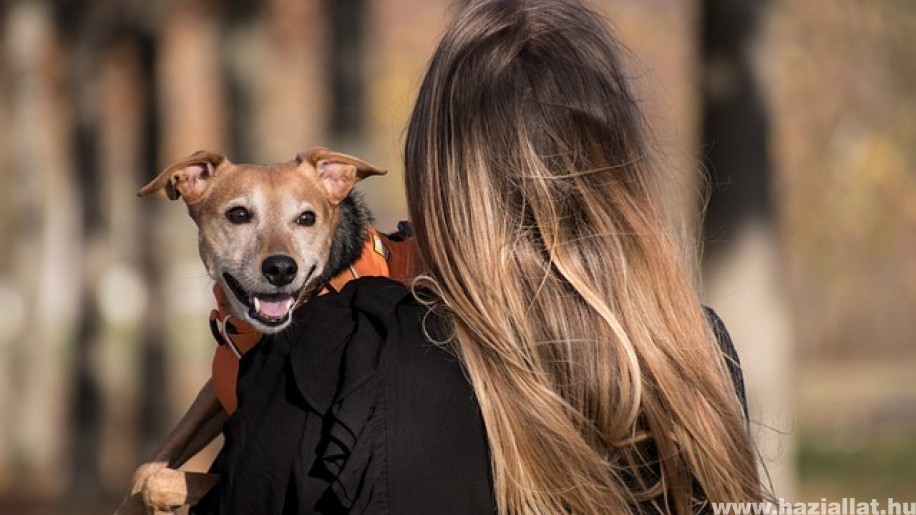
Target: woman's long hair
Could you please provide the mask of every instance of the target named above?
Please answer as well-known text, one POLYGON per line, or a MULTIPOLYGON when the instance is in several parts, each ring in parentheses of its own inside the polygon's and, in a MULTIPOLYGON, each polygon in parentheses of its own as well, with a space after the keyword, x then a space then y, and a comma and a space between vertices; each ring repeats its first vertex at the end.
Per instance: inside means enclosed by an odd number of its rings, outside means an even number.
POLYGON ((479 402, 488 435, 496 500, 500 513, 628 513, 649 507, 663 512, 690 513, 699 498, 715 502, 752 500, 761 498, 755 455, 733 383, 659 202, 658 177, 650 165, 643 120, 618 61, 621 51, 601 17, 577 3, 554 0, 496 0, 471 3, 448 29, 429 64, 408 129, 405 156, 408 203, 424 272, 417 283, 428 288, 450 331, 450 343, 460 355, 479 402))

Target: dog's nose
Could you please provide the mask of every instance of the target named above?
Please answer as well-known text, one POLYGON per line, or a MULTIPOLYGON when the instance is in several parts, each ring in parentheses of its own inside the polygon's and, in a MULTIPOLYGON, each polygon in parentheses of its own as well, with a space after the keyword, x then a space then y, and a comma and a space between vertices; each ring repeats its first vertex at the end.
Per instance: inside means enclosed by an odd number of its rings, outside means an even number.
POLYGON ((283 286, 288 284, 292 281, 296 274, 298 269, 296 262, 290 257, 286 255, 273 255, 267 257, 262 263, 262 273, 269 282, 276 286, 283 286))

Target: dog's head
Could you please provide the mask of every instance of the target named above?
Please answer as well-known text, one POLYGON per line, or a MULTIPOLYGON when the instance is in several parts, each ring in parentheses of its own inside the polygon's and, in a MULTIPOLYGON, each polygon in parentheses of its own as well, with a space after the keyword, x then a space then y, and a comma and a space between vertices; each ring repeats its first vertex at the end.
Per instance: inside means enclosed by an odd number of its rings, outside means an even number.
POLYGON ((199 230, 199 252, 210 276, 221 284, 230 300, 233 316, 249 321, 258 330, 265 333, 279 332, 289 324, 291 311, 298 299, 317 290, 319 278, 325 275, 331 245, 340 217, 339 206, 359 180, 386 172, 355 157, 321 148, 314 148, 299 154, 293 161, 269 165, 233 164, 223 155, 201 151, 167 167, 151 182, 139 190, 138 196, 152 195, 167 200, 183 199, 199 230))

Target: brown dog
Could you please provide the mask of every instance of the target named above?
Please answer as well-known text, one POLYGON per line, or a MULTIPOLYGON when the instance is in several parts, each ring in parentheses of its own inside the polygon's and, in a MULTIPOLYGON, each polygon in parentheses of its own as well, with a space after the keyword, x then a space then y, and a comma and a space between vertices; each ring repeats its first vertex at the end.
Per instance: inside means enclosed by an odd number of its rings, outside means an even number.
MULTIPOLYGON (((332 277, 358 260, 369 219, 368 211, 350 191, 360 179, 386 172, 355 157, 321 148, 314 148, 287 162, 269 165, 234 164, 222 155, 201 151, 164 169, 158 177, 138 191, 138 196, 153 196, 170 200, 182 198, 199 230, 199 252, 210 277, 225 290, 231 315, 237 319, 246 321, 261 333, 277 333, 289 325, 293 308, 319 291, 332 277)), ((196 503, 216 482, 216 476, 175 470, 215 438, 227 416, 208 381, 180 422, 150 460, 136 471, 130 493, 117 511, 117 515, 171 513, 180 506, 196 503)))

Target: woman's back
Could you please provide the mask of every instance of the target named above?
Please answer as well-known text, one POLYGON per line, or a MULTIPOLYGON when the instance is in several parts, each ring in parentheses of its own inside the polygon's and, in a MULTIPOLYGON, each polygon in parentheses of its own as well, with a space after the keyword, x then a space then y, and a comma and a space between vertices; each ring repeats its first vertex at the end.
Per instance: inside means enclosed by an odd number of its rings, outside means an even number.
POLYGON ((480 403, 492 454, 495 495, 501 513, 624 513, 653 500, 660 511, 689 512, 698 502, 746 500, 760 497, 755 457, 735 391, 701 306, 690 273, 660 205, 663 181, 650 155, 642 117, 623 70, 620 49, 601 17, 577 2, 556 0, 473 1, 446 32, 429 65, 408 130, 405 155, 408 202, 425 275, 418 282, 432 292, 430 304, 440 310, 480 403), (648 439, 659 452, 648 457, 641 450, 648 439))

